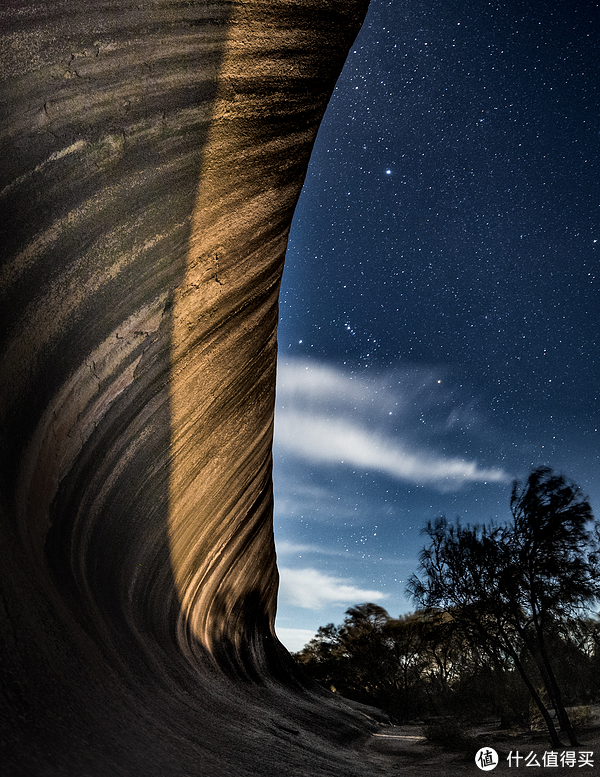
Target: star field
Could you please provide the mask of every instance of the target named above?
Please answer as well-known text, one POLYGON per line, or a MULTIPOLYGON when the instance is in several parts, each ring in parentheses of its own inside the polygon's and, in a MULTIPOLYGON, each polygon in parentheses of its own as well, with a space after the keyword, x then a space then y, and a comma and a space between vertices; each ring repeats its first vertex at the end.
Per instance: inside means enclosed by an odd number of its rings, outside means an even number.
POLYGON ((408 609, 402 583, 416 568, 421 526, 440 512, 478 522, 506 517, 511 482, 541 463, 559 469, 579 483, 600 511, 598 353, 600 342, 600 6, 597 2, 547 3, 388 2, 373 0, 367 19, 352 49, 321 128, 291 234, 281 299, 279 339, 280 367, 275 453, 276 531, 280 564, 289 570, 312 569, 333 579, 331 599, 295 606, 293 591, 308 575, 282 587, 279 614, 281 628, 314 629, 328 620, 340 621, 347 606, 362 601, 334 591, 378 592, 393 615, 408 609), (307 423, 316 417, 327 435, 311 434, 307 423), (314 375, 309 383, 297 368, 314 375), (299 556, 294 546, 311 547, 299 556))

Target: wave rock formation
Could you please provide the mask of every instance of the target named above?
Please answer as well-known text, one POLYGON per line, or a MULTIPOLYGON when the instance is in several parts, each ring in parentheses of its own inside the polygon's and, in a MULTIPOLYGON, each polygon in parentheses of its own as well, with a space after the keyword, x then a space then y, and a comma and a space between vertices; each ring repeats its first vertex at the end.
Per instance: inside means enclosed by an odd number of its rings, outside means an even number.
POLYGON ((0 683, 0 759, 10 775, 174 775, 364 775, 343 745, 368 729, 363 715, 302 684, 273 630, 278 580, 272 531, 271 455, 275 381, 278 293, 288 232, 320 120, 366 9, 366 0, 5 0, 0 10, 2 264, 0 270, 0 500, 2 677, 0 683))

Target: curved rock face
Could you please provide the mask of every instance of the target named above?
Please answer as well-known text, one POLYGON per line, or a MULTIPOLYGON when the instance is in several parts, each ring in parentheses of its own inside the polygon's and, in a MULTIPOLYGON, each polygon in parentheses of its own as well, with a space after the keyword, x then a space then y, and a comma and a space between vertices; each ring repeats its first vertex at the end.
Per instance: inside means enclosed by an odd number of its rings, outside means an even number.
POLYGON ((0 211, 2 220, 0 391, 1 624, 4 671, 0 688, 1 744, 10 775, 174 775, 363 773, 338 746, 362 730, 358 714, 303 688, 273 630, 277 584, 272 528, 271 450, 275 383, 277 300, 288 231, 320 119, 366 8, 365 0, 146 0, 55 0, 7 0, 0 10, 2 92, 0 211))

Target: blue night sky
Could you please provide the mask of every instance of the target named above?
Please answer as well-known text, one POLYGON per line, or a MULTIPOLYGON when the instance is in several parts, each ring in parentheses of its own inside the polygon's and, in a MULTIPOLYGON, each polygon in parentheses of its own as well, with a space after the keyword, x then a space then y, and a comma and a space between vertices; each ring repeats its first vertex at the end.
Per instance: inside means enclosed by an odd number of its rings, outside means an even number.
POLYGON ((276 545, 281 578, 277 630, 287 648, 298 649, 325 623, 341 623, 348 606, 374 600, 395 616, 414 609, 403 592, 408 578, 417 570, 424 523, 441 514, 473 523, 507 519, 512 481, 545 463, 579 483, 600 516, 600 415, 598 353, 600 342, 600 4, 596 2, 505 2, 372 0, 368 17, 351 52, 321 128, 290 236, 280 307, 278 384, 274 460, 276 545))

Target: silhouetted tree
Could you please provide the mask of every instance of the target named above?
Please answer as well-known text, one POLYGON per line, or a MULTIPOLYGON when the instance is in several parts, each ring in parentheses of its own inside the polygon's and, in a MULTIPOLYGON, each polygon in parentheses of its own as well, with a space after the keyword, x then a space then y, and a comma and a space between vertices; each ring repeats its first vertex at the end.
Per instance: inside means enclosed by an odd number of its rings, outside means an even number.
POLYGON ((443 613, 433 615, 419 611, 390 620, 384 627, 383 635, 391 650, 395 697, 393 705, 395 715, 401 718, 431 711, 441 714, 448 699, 452 683, 456 678, 463 660, 462 645, 457 638, 450 617, 443 613))
POLYGON ((294 655, 295 660, 307 670, 311 677, 330 690, 335 690, 344 684, 346 658, 340 648, 340 628, 331 623, 319 628, 315 637, 307 643, 303 649, 294 655))
POLYGON ((530 656, 556 709, 561 725, 574 746, 577 742, 565 708, 548 649, 548 631, 558 622, 579 614, 600 597, 600 571, 597 539, 588 526, 593 517, 589 503, 578 487, 545 467, 532 471, 524 486, 515 481, 511 498, 512 522, 506 526, 472 526, 450 525, 444 517, 428 523, 424 531, 431 540, 420 556, 424 580, 413 575, 407 589, 417 603, 429 611, 449 608, 473 643, 483 645, 496 660, 509 656, 544 718, 554 747, 561 745, 551 717, 536 688, 536 683, 523 658, 524 651, 530 656))
POLYGON ((351 674, 348 683, 356 694, 374 701, 392 685, 394 672, 389 642, 385 639, 383 631, 390 618, 388 612, 381 606, 371 603, 367 603, 348 608, 346 617, 339 633, 340 645, 349 658, 348 668, 351 674))
POLYGON ((396 687, 405 696, 414 690, 416 686, 421 684, 421 678, 428 664, 428 658, 424 647, 425 637, 425 628, 422 619, 419 614, 410 613, 391 620, 384 627, 385 636, 391 646, 394 658, 395 667, 396 687))
POLYGON ((554 703, 562 728, 567 732, 572 744, 576 743, 570 722, 563 703, 561 690, 549 655, 546 636, 554 623, 578 613, 600 596, 597 545, 588 526, 593 518, 591 507, 579 488, 547 468, 538 468, 531 473, 523 486, 515 481, 511 497, 512 527, 506 538, 518 573, 507 580, 507 588, 514 602, 518 602, 528 627, 533 630, 541 669, 548 692, 554 703))
POLYGON ((491 529, 450 524, 443 516, 429 523, 425 529, 432 542, 420 553, 421 569, 425 574, 424 581, 413 575, 406 590, 427 612, 450 608, 473 645, 480 645, 499 661, 508 656, 521 676, 546 722, 553 744, 559 746, 559 739, 550 715, 535 687, 535 679, 530 676, 521 658, 522 644, 514 623, 510 620, 508 603, 502 591, 508 557, 505 546, 499 540, 499 529, 491 529))
POLYGON ((380 702, 382 697, 387 695, 394 684, 393 654, 388 640, 384 635, 384 628, 390 620, 390 616, 384 608, 372 603, 367 603, 348 608, 343 625, 338 627, 331 624, 320 628, 315 638, 294 656, 296 661, 305 667, 312 677, 327 687, 356 700, 374 704, 380 702))

